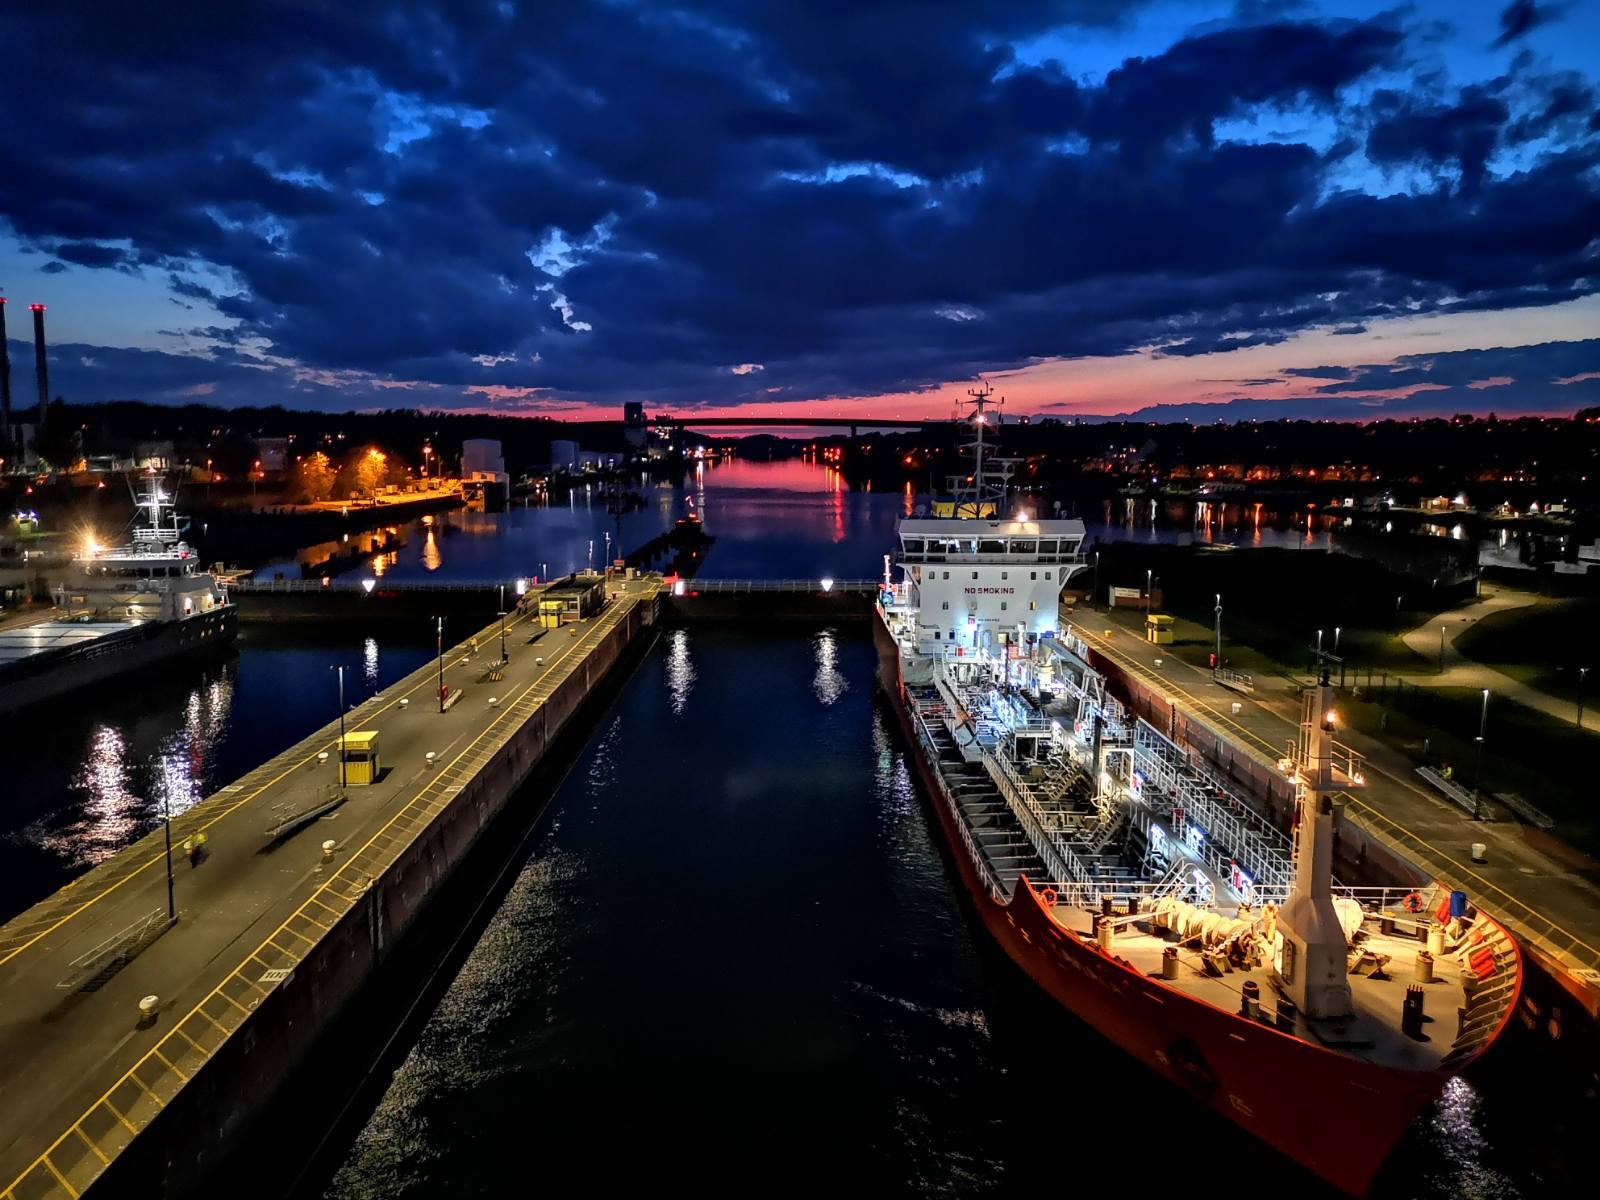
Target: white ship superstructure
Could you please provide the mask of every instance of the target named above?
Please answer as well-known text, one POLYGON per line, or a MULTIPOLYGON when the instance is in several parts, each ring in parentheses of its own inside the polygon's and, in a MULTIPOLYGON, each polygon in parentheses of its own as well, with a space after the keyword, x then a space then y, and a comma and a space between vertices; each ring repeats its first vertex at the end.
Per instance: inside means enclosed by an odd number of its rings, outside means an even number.
POLYGON ((158 477, 151 473, 142 478, 131 541, 120 548, 102 548, 92 543, 73 563, 74 577, 58 590, 57 601, 69 616, 91 617, 102 620, 175 621, 211 612, 229 603, 223 589, 213 574, 202 569, 196 551, 183 540, 171 497, 158 477))
POLYGON ((171 497, 154 473, 142 477, 130 542, 114 549, 92 544, 73 560, 71 576, 53 592, 60 617, 0 629, 0 714, 21 711, 119 675, 155 665, 179 656, 223 647, 237 635, 237 613, 215 575, 201 567, 198 553, 184 540, 171 497))
POLYGON ((1022 658, 1059 630, 1059 594, 1070 576, 1083 569, 1084 523, 1073 519, 1041 519, 1024 505, 1011 510, 1007 489, 1014 461, 993 455, 984 434, 996 421, 996 404, 988 388, 971 391, 971 441, 963 448, 973 456, 972 474, 952 478, 952 499, 934 503, 933 515, 909 517, 899 523, 901 586, 890 588, 894 603, 913 625, 913 652, 931 659, 977 655, 1022 658))

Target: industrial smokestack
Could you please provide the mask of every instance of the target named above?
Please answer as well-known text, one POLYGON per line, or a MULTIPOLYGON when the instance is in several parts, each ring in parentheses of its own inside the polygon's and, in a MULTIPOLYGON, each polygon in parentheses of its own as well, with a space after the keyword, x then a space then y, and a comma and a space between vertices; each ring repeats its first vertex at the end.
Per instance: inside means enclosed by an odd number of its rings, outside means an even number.
POLYGON ((11 438, 11 423, 12 419, 9 351, 5 314, 6 297, 0 297, 0 452, 5 451, 9 446, 11 438))
POLYGON ((39 411, 38 426, 41 434, 44 430, 47 420, 48 392, 48 372, 44 325, 45 304, 35 303, 29 306, 33 316, 36 368, 39 397, 39 411))

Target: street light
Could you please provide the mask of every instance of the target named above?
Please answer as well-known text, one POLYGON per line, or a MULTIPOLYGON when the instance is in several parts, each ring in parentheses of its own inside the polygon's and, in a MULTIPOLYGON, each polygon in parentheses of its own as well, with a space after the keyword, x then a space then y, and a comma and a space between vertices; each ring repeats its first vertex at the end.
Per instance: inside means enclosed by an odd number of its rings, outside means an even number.
POLYGON ((1216 647, 1213 666, 1214 671, 1220 669, 1222 664, 1222 647, 1221 618, 1223 610, 1221 603, 1220 593, 1216 593, 1215 611, 1215 635, 1216 647))
POLYGON ((345 714, 344 689, 343 684, 345 667, 341 665, 331 668, 336 671, 338 682, 339 714, 339 724, 340 734, 338 751, 339 769, 339 784, 342 791, 347 785, 346 767, 345 714))
POLYGON ((1336 626, 1334 632, 1333 654, 1337 658, 1339 651, 1339 647, 1341 631, 1341 627, 1336 626))
POLYGON ((1579 680, 1577 706, 1577 716, 1576 723, 1578 729, 1582 729, 1583 706, 1584 700, 1583 691, 1585 679, 1590 668, 1586 667, 1578 667, 1579 680))
POLYGON ((1093 608, 1098 591, 1098 575, 1100 564, 1101 553, 1096 550, 1092 579, 1090 604, 1093 608))
POLYGON ((1474 819, 1479 818, 1482 787, 1482 764, 1486 731, 1487 712, 1490 690, 1486 687, 1482 692, 1483 701, 1480 719, 1480 730, 1476 740, 1476 761, 1474 775, 1474 819))
POLYGON ((176 921, 175 906, 175 888, 172 857, 170 802, 167 789, 163 786, 162 799, 164 827, 166 876, 169 924, 176 921))
POLYGON ((1440 630, 1439 661, 1439 671, 1442 675, 1444 671, 1444 661, 1446 630, 1446 626, 1441 623, 1440 630))
POLYGON ((441 616, 436 618, 437 624, 437 662, 438 696, 439 710, 442 715, 445 711, 445 695, 443 649, 443 638, 444 618, 441 616))
POLYGON ((1147 620, 1151 614, 1152 595, 1153 587, 1153 569, 1147 569, 1146 606, 1147 620))
POLYGON ((505 664, 509 660, 506 646, 506 623, 505 586, 503 582, 499 585, 500 599, 499 610, 501 663, 505 664))

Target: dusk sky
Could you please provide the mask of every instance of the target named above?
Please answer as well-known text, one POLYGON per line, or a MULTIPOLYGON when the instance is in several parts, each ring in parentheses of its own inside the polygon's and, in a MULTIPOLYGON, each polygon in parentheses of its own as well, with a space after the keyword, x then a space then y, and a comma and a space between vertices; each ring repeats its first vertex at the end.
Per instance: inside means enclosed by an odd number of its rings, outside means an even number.
POLYGON ((9 101, 0 134, 0 283, 7 298, 16 402, 33 399, 27 302, 48 304, 53 392, 75 402, 120 399, 337 409, 407 406, 610 417, 629 399, 655 412, 940 416, 982 374, 1021 412, 1067 416, 1134 412, 1156 419, 1404 416, 1445 412, 1569 413, 1600 398, 1600 0, 1372 2, 1066 0, 1061 3, 526 3, 519 0, 145 5, 79 2, 6 5, 0 35, 9 101))

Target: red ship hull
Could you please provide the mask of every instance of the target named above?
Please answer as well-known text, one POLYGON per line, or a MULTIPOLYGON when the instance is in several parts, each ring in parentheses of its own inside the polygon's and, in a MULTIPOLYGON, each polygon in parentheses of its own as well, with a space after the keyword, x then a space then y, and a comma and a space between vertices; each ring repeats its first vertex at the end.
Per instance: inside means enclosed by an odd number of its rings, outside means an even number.
MULTIPOLYGON (((988 932, 1023 971, 1058 1002, 1153 1071, 1334 1186, 1357 1197, 1368 1193, 1375 1175, 1420 1109, 1435 1098, 1453 1072, 1397 1070, 1330 1051, 1202 1002, 1143 974, 1121 959, 1057 925, 1025 879, 1007 904, 994 899, 966 848, 960 828, 913 727, 900 676, 898 653, 881 620, 873 622, 885 685, 959 875, 988 932)), ((1516 1008, 1515 997, 1506 1009, 1507 1018, 1516 1008)))

